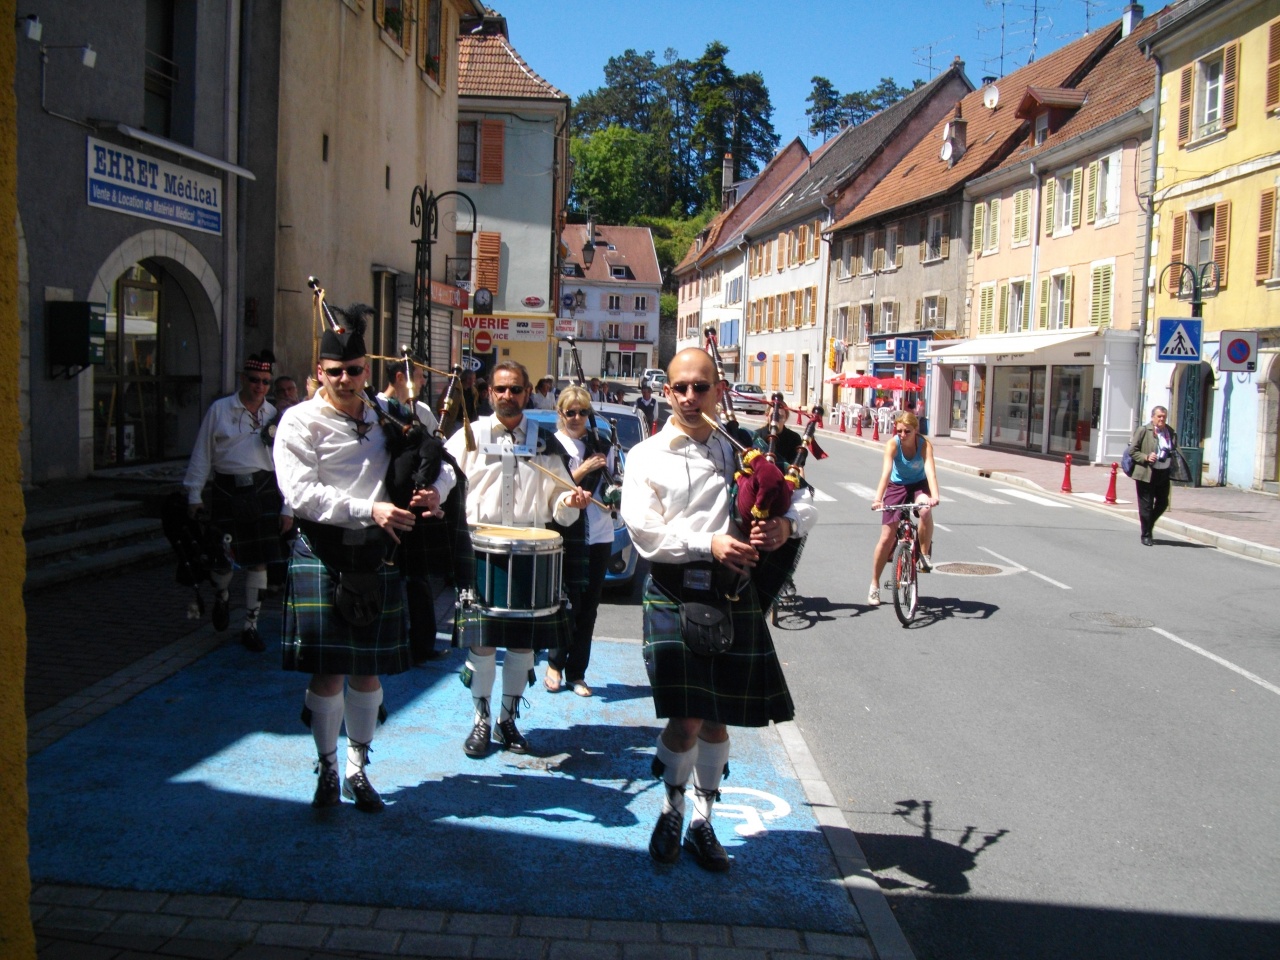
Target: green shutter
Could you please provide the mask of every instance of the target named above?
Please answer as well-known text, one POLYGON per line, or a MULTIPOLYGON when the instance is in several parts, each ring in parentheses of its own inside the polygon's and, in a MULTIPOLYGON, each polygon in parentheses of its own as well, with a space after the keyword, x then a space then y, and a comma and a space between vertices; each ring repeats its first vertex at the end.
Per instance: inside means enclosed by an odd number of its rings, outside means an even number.
POLYGON ((1070 214, 1070 225, 1074 228, 1079 228, 1081 221, 1081 209, 1083 197, 1083 169, 1078 167, 1072 170, 1072 202, 1070 214))
POLYGON ((1001 199, 992 199, 990 206, 990 216, 987 229, 987 246, 992 253, 998 252, 1000 240, 1000 221, 1001 199))
POLYGON ((1055 212, 1056 202, 1056 178, 1051 176, 1046 180, 1044 191, 1044 213, 1045 235, 1051 237, 1056 230, 1055 212))
POLYGON ((1073 275, 1069 273, 1064 277, 1063 292, 1062 328, 1070 328, 1072 324, 1073 275))
POLYGON ((974 205, 973 214, 972 249, 975 255, 980 255, 984 248, 984 234, 987 206, 982 203, 974 205))
POLYGON ((1008 313, 1009 305, 1009 288, 1007 284, 1001 284, 999 290, 999 299, 998 332, 1002 333, 1007 332, 1008 313))
POLYGON ((1096 220, 1099 162, 1095 161, 1088 166, 1088 190, 1085 211, 1086 221, 1092 223, 1096 220))
POLYGON ((1049 315, 1051 281, 1049 277, 1041 278, 1040 291, 1039 316, 1038 325, 1040 329, 1047 329, 1048 325, 1049 315))

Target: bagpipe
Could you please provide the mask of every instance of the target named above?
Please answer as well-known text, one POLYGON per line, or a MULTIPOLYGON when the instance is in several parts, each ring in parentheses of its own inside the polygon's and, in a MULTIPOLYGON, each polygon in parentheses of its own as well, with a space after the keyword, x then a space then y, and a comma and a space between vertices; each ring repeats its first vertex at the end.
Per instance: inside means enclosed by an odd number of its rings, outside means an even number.
MULTIPOLYGON (((605 465, 585 476, 579 486, 591 492, 600 490, 602 502, 615 517, 621 501, 622 475, 619 469, 622 454, 618 439, 616 418, 609 418, 610 431, 607 441, 601 436, 593 401, 588 406, 589 429, 584 436, 585 458, 600 455, 605 458, 605 465)), ((585 387, 586 380, 575 337, 567 336, 575 371, 577 385, 585 387)))

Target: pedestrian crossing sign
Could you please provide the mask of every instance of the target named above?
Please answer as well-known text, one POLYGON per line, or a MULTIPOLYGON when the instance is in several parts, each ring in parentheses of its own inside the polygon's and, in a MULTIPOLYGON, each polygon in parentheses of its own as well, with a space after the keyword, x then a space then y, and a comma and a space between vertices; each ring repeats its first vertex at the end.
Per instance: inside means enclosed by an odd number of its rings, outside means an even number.
POLYGON ((1201 361, 1203 320, 1199 318, 1172 317, 1174 318, 1159 318, 1157 324, 1157 362, 1196 363, 1201 361))

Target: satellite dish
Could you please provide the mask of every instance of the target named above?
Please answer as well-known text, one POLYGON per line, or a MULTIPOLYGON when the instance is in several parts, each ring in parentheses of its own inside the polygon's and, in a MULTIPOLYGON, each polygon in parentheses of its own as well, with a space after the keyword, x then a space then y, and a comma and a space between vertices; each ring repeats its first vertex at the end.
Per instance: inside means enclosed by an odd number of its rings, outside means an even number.
POLYGON ((953 154, 953 146, 951 141, 947 140, 942 146, 940 153, 940 158, 944 161, 949 161, 953 154))
POLYGON ((944 124, 944 126, 942 137, 944 141, 949 141, 951 138, 951 123, 948 122, 944 124))
POLYGON ((985 89, 983 93, 983 103, 989 110, 993 110, 997 107, 999 100, 999 90, 994 84, 990 84, 985 89))

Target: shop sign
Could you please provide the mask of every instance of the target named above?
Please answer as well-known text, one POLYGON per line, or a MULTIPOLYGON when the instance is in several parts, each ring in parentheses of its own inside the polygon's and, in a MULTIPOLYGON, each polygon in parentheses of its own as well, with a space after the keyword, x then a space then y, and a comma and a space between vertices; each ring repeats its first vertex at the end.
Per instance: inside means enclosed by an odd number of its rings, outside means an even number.
POLYGON ((572 318, 557 318, 555 322, 555 333, 558 337, 565 336, 577 336, 577 321, 572 318))
POLYGON ((118 145, 87 137, 87 202, 90 206, 221 236, 224 198, 221 179, 159 160, 139 151, 124 149, 118 145))
POLYGON ((538 318, 516 318, 497 316, 463 316, 463 324, 466 329, 473 331, 486 331, 494 341, 545 341, 548 336, 549 320, 538 318))
POLYGON ((466 309, 468 305, 469 294, 465 289, 438 281, 432 280, 430 287, 430 298, 433 303, 455 309, 466 309))

